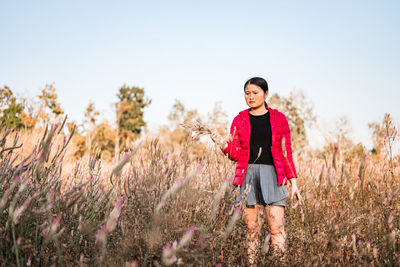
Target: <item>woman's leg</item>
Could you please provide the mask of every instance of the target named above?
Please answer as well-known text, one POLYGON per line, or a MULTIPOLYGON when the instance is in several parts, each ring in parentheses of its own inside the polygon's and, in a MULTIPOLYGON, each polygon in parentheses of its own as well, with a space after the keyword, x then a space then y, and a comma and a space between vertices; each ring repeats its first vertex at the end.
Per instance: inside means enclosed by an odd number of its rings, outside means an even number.
POLYGON ((286 234, 284 224, 284 207, 282 206, 267 206, 269 205, 265 206, 265 212, 266 218, 271 234, 271 245, 273 248, 275 252, 279 252, 283 254, 285 252, 285 248, 286 234))
POLYGON ((246 236, 247 250, 249 262, 251 264, 253 264, 255 260, 258 247, 259 247, 258 236, 261 225, 260 224, 260 216, 259 212, 260 210, 258 205, 254 205, 254 206, 245 207, 244 212, 244 220, 247 226, 248 230, 246 236))

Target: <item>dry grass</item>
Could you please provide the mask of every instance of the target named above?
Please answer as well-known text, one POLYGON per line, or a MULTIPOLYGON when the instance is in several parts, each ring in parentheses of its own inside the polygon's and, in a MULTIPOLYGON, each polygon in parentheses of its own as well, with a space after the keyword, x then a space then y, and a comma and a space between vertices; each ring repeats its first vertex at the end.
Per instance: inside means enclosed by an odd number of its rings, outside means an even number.
MULTIPOLYGON (((198 157, 190 144, 179 150, 167 150, 157 139, 146 140, 134 155, 129 154, 109 164, 100 161, 96 156, 86 157, 77 163, 73 162, 65 152, 55 158, 58 144, 62 145, 63 135, 55 129, 46 134, 44 140, 51 139, 39 145, 41 137, 36 131, 35 136, 26 135, 17 140, 16 145, 23 143, 22 147, 0 152, 0 213, 0 261, 0 265, 35 266, 61 265, 148 266, 182 265, 189 266, 245 266, 247 262, 244 244, 246 228, 233 206, 233 192, 231 182, 234 172, 234 164, 224 157, 220 150, 210 146, 208 153, 198 157), (21 161, 33 151, 31 158, 21 161)), ((336 155, 327 155, 333 163, 325 167, 322 161, 316 158, 306 162, 297 159, 299 186, 306 204, 293 210, 290 199, 285 212, 288 241, 287 255, 285 265, 327 266, 338 265, 343 266, 369 264, 387 266, 400 266, 399 239, 399 197, 400 188, 398 167, 391 168, 384 160, 376 161, 369 157, 355 158, 349 163, 341 162, 336 155)), ((271 255, 260 249, 257 260, 259 265, 272 266, 280 264, 271 255)), ((3 131, 0 136, 0 150, 12 146, 15 134, 6 135, 3 131)), ((260 245, 269 238, 267 226, 263 223, 260 245)))

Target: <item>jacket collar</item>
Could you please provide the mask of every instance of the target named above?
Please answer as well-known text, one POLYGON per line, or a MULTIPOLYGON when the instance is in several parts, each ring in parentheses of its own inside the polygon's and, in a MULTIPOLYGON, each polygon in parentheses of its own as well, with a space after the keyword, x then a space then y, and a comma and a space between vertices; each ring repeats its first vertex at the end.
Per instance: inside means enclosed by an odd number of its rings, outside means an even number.
MULTIPOLYGON (((249 113, 251 109, 249 108, 244 110, 243 110, 238 113, 243 117, 249 116, 249 113)), ((266 107, 268 111, 270 114, 270 116, 272 112, 273 114, 275 110, 267 106, 268 107, 266 107)))

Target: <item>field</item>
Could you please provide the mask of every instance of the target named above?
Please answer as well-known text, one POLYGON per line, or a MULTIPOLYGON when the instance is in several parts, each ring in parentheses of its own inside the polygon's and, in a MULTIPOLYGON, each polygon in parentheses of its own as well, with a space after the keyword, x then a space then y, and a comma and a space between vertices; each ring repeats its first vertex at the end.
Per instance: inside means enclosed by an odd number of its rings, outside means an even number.
MULTIPOLYGON (((233 188, 231 184, 235 165, 214 146, 208 146, 203 151, 191 143, 174 150, 156 138, 147 138, 135 143, 131 150, 110 162, 102 161, 99 154, 87 155, 77 161, 72 158, 67 137, 59 124, 39 132, 22 134, 5 130, 0 134, 0 213, 0 266, 7 266, 186 266, 246 266, 247 262, 245 243, 246 228, 241 218, 242 213, 233 206, 233 188)), ((305 202, 303 206, 294 207, 294 202, 289 199, 285 214, 285 221, 288 234, 286 260, 282 263, 273 257, 268 242, 268 227, 263 223, 257 266, 358 266, 363 265, 386 266, 400 266, 399 217, 400 211, 399 198, 400 188, 398 167, 384 159, 368 155, 358 156, 345 160, 341 157, 346 151, 336 151, 325 155, 325 160, 316 156, 306 160, 298 156, 294 159, 298 172, 298 184, 305 202)))

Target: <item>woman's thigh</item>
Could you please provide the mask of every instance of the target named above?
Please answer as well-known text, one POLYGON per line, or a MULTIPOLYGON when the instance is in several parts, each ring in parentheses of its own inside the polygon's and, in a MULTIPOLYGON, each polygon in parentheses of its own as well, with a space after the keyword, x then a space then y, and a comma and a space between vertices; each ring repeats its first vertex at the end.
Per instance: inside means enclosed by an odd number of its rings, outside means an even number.
POLYGON ((270 229, 272 235, 273 234, 277 234, 284 230, 284 207, 282 206, 267 206, 269 205, 265 206, 265 212, 266 220, 270 229))

